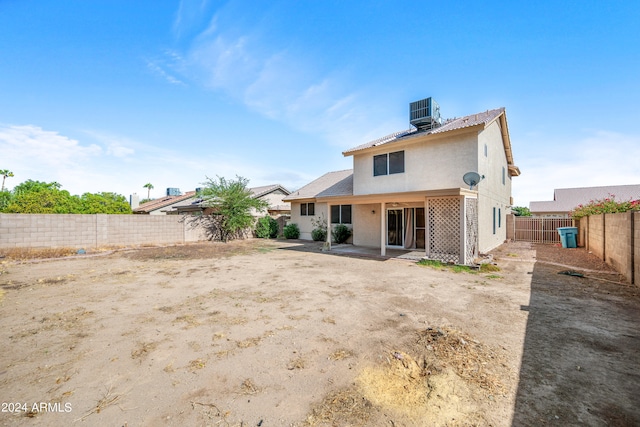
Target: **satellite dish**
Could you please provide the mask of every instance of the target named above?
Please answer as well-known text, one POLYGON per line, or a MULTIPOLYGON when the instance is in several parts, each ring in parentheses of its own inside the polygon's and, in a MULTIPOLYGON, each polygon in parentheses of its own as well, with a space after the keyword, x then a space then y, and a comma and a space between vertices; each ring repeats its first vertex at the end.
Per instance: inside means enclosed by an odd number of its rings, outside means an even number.
POLYGON ((466 184, 470 186, 470 190, 472 190, 474 186, 476 186, 483 178, 484 180, 484 175, 482 176, 475 172, 468 172, 463 175, 463 180, 466 184))

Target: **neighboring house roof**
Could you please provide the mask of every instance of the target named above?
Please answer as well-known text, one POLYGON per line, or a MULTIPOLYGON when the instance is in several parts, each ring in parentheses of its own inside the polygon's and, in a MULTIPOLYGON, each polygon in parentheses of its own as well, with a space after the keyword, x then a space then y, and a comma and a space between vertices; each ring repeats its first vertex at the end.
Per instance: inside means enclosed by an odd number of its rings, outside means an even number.
POLYGON ((296 191, 292 193, 282 200, 289 201, 303 199, 311 199, 319 196, 322 197, 344 195, 353 195, 353 169, 337 171, 327 173, 296 191))
POLYGON ((481 126, 485 128, 495 120, 499 120, 502 132, 504 146, 510 173, 515 176, 520 175, 520 170, 514 164, 506 118, 505 107, 495 109, 458 118, 448 119, 440 126, 429 130, 424 130, 420 131, 415 127, 402 131, 397 132, 355 147, 343 152, 344 156, 354 155, 361 151, 400 141, 404 141, 427 135, 434 135, 475 126, 481 126))
POLYGON ((184 195, 176 196, 167 196, 150 201, 143 204, 134 209, 133 208, 133 213, 143 214, 158 210, 181 201, 188 199, 194 196, 196 192, 194 191, 188 191, 184 195))
POLYGON ((275 184, 271 185, 249 188, 253 197, 258 198, 265 195, 277 190, 281 190, 285 195, 289 195, 291 192, 284 187, 279 184, 275 184))
MULTIPOLYGON (((192 211, 204 209, 202 198, 195 195, 195 192, 192 192, 192 196, 190 198, 186 199, 180 203, 173 205, 171 211, 192 211)), ((287 195, 291 192, 279 184, 273 184, 271 185, 249 188, 249 190, 254 198, 258 198, 263 197, 277 190, 281 191, 287 195)), ((286 204, 280 204, 276 205, 270 205, 267 210, 286 211, 290 210, 290 206, 286 204)))
POLYGON ((618 201, 624 201, 640 199, 640 184, 635 185, 604 186, 594 187, 568 188, 554 190, 554 200, 550 201, 530 201, 529 208, 532 213, 557 212, 569 212, 581 204, 587 204, 591 201, 598 200, 613 196, 618 201))

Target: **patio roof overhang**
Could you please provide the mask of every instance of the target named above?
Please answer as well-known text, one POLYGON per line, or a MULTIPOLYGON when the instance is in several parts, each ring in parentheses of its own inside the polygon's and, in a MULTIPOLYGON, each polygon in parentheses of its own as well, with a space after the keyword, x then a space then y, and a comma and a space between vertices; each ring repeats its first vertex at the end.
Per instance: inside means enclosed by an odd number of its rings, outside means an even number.
POLYGON ((477 197, 477 191, 460 188, 445 189, 407 192, 388 193, 357 195, 344 195, 321 197, 316 197, 316 202, 320 203, 337 204, 361 204, 386 203, 396 203, 419 202, 431 197, 441 197, 466 196, 477 197))

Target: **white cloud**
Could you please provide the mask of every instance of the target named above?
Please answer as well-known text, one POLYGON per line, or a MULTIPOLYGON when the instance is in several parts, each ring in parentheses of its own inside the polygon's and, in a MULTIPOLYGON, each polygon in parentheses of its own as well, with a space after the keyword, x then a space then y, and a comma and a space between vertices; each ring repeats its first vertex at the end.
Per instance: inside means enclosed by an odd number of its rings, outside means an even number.
POLYGON ((312 58, 299 51, 293 46, 266 45, 261 35, 270 31, 265 23, 246 32, 238 32, 237 28, 226 30, 217 23, 224 21, 221 16, 215 16, 207 29, 196 36, 189 47, 179 55, 182 59, 180 71, 206 88, 223 93, 231 98, 244 104, 248 109, 299 131, 322 136, 324 140, 335 146, 345 149, 400 129, 391 126, 385 114, 385 109, 376 95, 352 88, 353 77, 347 69, 326 71, 312 58))
POLYGON ((287 187, 295 188, 305 184, 314 177, 287 170, 275 172, 269 165, 261 161, 253 161, 244 155, 224 154, 206 155, 156 147, 122 136, 94 130, 85 130, 78 132, 97 143, 86 144, 53 131, 48 131, 33 125, 20 126, 0 125, 0 152, 3 158, 0 168, 11 170, 16 176, 7 180, 6 185, 8 189, 28 179, 48 182, 55 181, 72 194, 93 193, 107 191, 126 195, 137 193, 146 196, 146 191, 142 186, 150 181, 155 187, 151 192, 152 197, 159 197, 165 194, 165 188, 178 187, 184 192, 195 189, 208 177, 222 176, 231 177, 237 175, 249 178, 251 186, 279 183, 287 187))
MULTIPOLYGON (((150 71, 168 82, 175 85, 185 86, 186 84, 182 81, 173 75, 168 73, 163 66, 168 66, 161 61, 155 60, 156 61, 147 60, 147 66, 150 71)), ((171 57, 171 59, 175 60, 175 57, 171 57)))
POLYGON ((139 145, 138 143, 127 138, 112 135, 107 133, 90 130, 83 130, 84 133, 94 139, 103 143, 106 147, 105 154, 124 159, 129 158, 135 154, 134 146, 139 145))
MULTIPOLYGON (((545 152, 534 156, 520 156, 521 161, 516 162, 522 171, 522 175, 513 179, 514 204, 527 207, 530 201, 540 201, 553 200, 553 189, 614 185, 640 184, 640 135, 627 135, 601 130, 591 131, 589 135, 573 143, 556 144, 554 149, 544 148, 545 152)), ((549 143, 546 147, 553 146, 549 143)))
POLYGON ((90 159, 101 154, 103 150, 97 144, 81 145, 78 141, 62 135, 54 131, 47 131, 37 126, 29 125, 18 126, 14 125, 0 125, 0 152, 5 160, 9 163, 8 167, 13 168, 19 167, 29 170, 36 170, 42 167, 61 168, 78 166, 90 159), (40 159, 39 166, 35 167, 32 163, 32 159, 40 159))
POLYGON ((206 16, 206 10, 210 2, 207 0, 181 0, 173 24, 173 32, 178 38, 191 31, 200 24, 205 14, 206 16))

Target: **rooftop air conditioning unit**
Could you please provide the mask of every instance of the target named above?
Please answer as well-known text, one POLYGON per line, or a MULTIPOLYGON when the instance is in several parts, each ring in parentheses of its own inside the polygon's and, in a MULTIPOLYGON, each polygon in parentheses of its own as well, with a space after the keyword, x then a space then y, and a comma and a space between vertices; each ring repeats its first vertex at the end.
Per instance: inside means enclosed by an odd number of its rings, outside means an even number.
POLYGON ((178 188, 167 188, 166 195, 169 196, 180 196, 181 194, 180 189, 178 188))
POLYGON ((425 99, 410 103, 410 123, 419 130, 429 130, 440 126, 442 122, 440 115, 440 106, 430 97, 425 99))

